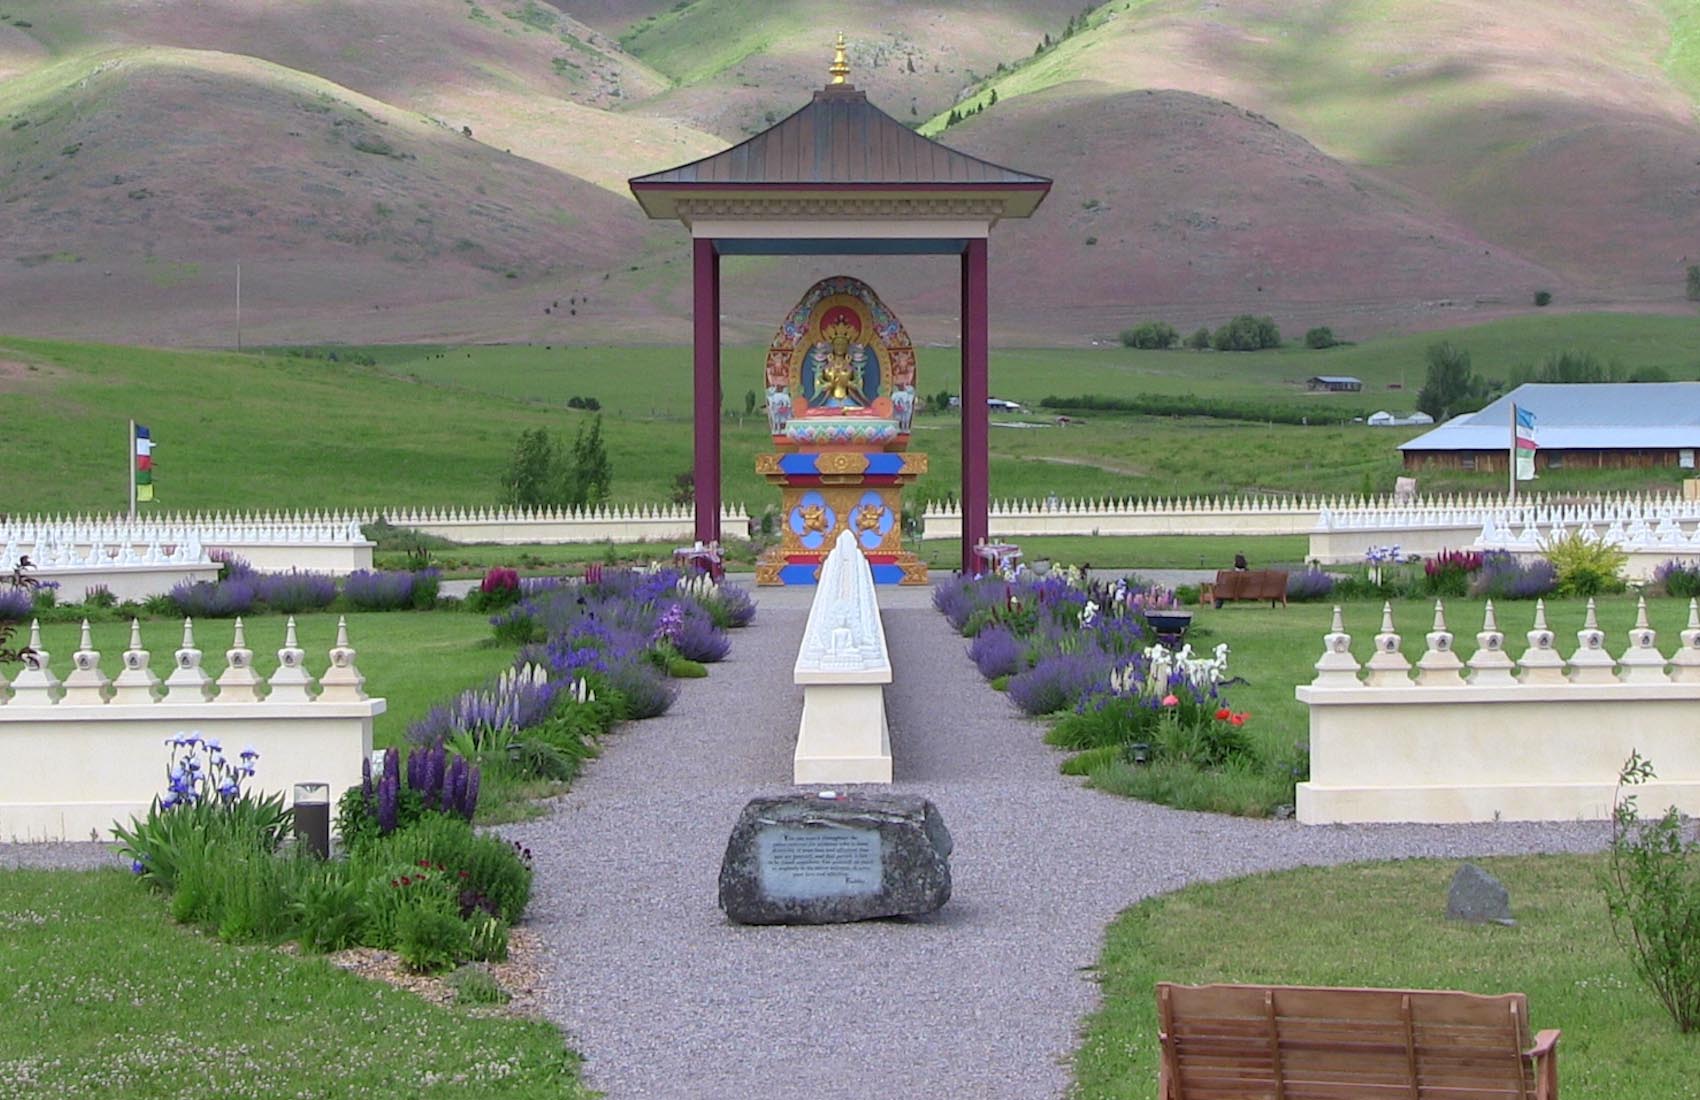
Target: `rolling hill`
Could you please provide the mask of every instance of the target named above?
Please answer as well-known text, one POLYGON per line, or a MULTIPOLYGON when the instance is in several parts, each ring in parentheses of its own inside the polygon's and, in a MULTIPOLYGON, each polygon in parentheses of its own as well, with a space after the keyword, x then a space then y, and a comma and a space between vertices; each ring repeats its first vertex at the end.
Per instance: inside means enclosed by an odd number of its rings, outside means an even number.
MULTIPOLYGON (((645 222, 623 186, 627 177, 705 155, 795 109, 822 80, 834 34, 847 33, 854 79, 885 111, 975 155, 1054 175, 1058 186, 1033 221, 1000 226, 993 248, 994 336, 1005 343, 1084 344, 1151 315, 1188 327, 1247 311, 1274 314, 1289 332, 1326 322, 1344 335, 1438 327, 1530 310, 1535 290, 1551 291, 1557 308, 1684 312, 1683 269, 1700 260, 1700 0, 1116 0, 1087 9, 1078 1, 869 0, 852 11, 818 0, 112 0, 6 0, 0 29, 0 332, 162 343, 233 343, 235 263, 243 263, 244 335, 249 341, 512 340, 546 342, 682 342, 690 305, 682 230, 645 222)), ((954 340, 956 306, 948 262, 823 261, 730 263, 726 323, 734 339, 762 339, 809 280, 841 270, 873 279, 923 342, 954 340)))

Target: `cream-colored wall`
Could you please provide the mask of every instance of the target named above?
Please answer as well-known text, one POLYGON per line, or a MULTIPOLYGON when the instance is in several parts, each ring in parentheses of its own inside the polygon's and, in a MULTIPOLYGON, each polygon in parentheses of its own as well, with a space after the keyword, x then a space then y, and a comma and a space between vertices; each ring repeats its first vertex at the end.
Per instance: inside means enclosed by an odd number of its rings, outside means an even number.
POLYGON ((252 789, 292 796, 294 782, 328 781, 333 800, 360 781, 361 763, 371 752, 373 719, 385 709, 384 699, 359 702, 287 704, 178 704, 27 707, 0 705, 0 842, 109 839, 112 824, 145 812, 166 785, 167 738, 190 730, 220 740, 231 757, 249 745, 261 752, 252 789))
POLYGON ((1297 816, 1302 823, 1413 822, 1443 823, 1503 820, 1597 820, 1609 818, 1619 772, 1633 751, 1654 764, 1659 782, 1637 788, 1643 810, 1658 811, 1671 804, 1700 815, 1700 612, 1691 601, 1690 624, 1676 647, 1661 651, 1643 613, 1626 639, 1608 639, 1594 627, 1591 601, 1588 624, 1571 645, 1547 631, 1539 608, 1532 629, 1517 634, 1522 655, 1513 662, 1499 626, 1485 623, 1467 664, 1459 666, 1450 631, 1431 629, 1418 652, 1407 653, 1387 611, 1371 657, 1362 667, 1351 654, 1351 638, 1340 630, 1338 610, 1313 682, 1295 690, 1309 710, 1310 780, 1297 788, 1297 816))
POLYGON ((215 562, 193 565, 122 565, 40 569, 31 571, 30 575, 39 581, 59 583, 55 599, 60 603, 82 603, 92 589, 104 587, 119 601, 143 601, 153 596, 167 593, 179 583, 216 580, 221 567, 215 562))

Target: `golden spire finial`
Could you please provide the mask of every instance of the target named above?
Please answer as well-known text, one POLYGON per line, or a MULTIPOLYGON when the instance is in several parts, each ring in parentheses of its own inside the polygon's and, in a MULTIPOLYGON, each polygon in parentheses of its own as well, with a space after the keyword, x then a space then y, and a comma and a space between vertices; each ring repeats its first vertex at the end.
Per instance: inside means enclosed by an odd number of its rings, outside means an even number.
POLYGON ((829 85, 841 85, 846 84, 846 78, 851 70, 847 59, 845 38, 842 32, 838 32, 835 48, 835 55, 829 70, 831 77, 829 85))

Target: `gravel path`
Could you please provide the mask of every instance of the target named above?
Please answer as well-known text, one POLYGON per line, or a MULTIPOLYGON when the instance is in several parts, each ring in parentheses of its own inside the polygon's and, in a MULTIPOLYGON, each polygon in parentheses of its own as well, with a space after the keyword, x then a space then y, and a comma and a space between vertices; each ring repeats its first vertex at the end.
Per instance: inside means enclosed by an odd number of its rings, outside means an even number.
POLYGON ((897 681, 888 694, 898 788, 936 801, 955 839, 953 900, 929 920, 802 928, 731 926, 716 909, 716 875, 728 832, 747 798, 786 790, 801 699, 789 676, 806 615, 807 593, 767 590, 755 626, 736 634, 732 658, 686 688, 671 714, 620 732, 551 817, 504 831, 532 847, 539 872, 530 917, 552 960, 547 1009, 587 1058, 587 1080, 612 1098, 875 1097, 890 1100, 954 1096, 1030 1100, 1064 1093, 1079 1020, 1096 1002, 1090 976, 1106 926, 1126 905, 1192 882, 1299 865, 1426 855, 1449 857, 1600 848, 1606 835, 1602 824, 1313 827, 1178 812, 1087 790, 1057 772, 1058 754, 1041 743, 1039 724, 1023 719, 976 677, 961 641, 918 591, 881 592, 897 681))

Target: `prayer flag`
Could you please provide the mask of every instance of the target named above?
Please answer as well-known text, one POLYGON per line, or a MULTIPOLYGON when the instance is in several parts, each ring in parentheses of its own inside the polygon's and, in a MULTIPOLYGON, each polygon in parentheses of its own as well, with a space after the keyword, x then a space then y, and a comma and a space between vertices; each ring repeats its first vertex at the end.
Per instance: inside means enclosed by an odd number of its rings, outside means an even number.
POLYGON ((148 502, 154 500, 152 449, 153 443, 150 430, 145 425, 135 424, 134 429, 133 442, 135 499, 139 502, 148 502))
POLYGON ((1536 416, 1531 410, 1513 405, 1514 423, 1515 474, 1517 481, 1535 480, 1535 457, 1538 447, 1536 436, 1536 416))

